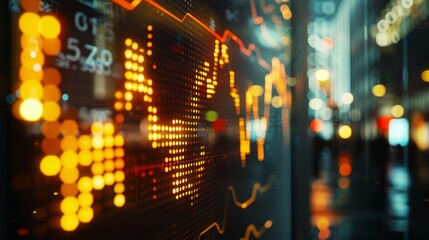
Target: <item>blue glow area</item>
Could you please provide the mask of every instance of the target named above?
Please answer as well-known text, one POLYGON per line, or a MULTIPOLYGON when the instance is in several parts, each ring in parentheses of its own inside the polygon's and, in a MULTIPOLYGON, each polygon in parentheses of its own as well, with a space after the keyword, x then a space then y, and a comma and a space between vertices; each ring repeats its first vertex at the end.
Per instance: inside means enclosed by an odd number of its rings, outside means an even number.
POLYGON ((400 119, 392 119, 389 123, 389 143, 392 147, 393 146, 399 145, 403 147, 407 146, 409 142, 409 123, 407 119, 402 118, 400 119))
POLYGON ((12 104, 16 101, 16 97, 12 94, 8 94, 6 97, 6 101, 8 104, 12 104))
POLYGON ((257 119, 255 120, 250 120, 250 124, 251 130, 250 135, 250 139, 252 142, 256 142, 258 138, 265 138, 265 134, 266 130, 265 124, 261 120, 257 119))
POLYGON ((69 99, 69 95, 67 94, 63 94, 62 97, 63 102, 64 101, 68 101, 69 99))
POLYGON ((394 167, 394 168, 390 170, 389 176, 390 182, 391 183, 393 188, 398 189, 406 189, 409 187, 410 183, 410 178, 406 168, 402 167, 394 167))
POLYGON ((406 191, 402 191, 391 190, 388 194, 390 204, 389 213, 389 214, 396 217, 405 217, 408 215, 409 211, 409 207, 407 204, 408 200, 408 196, 406 191))

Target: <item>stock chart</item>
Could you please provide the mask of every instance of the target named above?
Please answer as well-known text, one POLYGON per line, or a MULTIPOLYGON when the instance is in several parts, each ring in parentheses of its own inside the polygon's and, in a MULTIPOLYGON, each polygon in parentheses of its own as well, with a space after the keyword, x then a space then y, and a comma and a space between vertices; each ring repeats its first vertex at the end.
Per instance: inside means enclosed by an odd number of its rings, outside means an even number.
POLYGON ((10 90, 7 98, 10 114, 6 159, 9 163, 10 181, 10 234, 13 238, 54 239, 285 239, 288 221, 285 216, 290 214, 290 174, 289 160, 291 95, 287 72, 290 62, 290 21, 293 16, 287 0, 204 1, 200 0, 114 0, 110 1, 86 0, 10 1, 12 56, 10 90))

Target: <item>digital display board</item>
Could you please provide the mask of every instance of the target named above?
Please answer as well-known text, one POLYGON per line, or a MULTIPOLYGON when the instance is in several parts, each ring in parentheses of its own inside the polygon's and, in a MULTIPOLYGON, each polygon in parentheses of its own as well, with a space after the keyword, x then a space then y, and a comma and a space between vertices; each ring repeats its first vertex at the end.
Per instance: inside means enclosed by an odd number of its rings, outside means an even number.
POLYGON ((10 1, 12 20, 12 68, 11 91, 7 97, 12 119, 7 143, 11 174, 10 221, 11 237, 91 239, 97 238, 140 239, 283 239, 286 220, 284 215, 290 214, 288 195, 289 116, 291 101, 286 71, 289 45, 287 27, 292 14, 286 1, 232 1, 217 3, 211 1, 135 0, 91 1, 87 0, 47 1, 10 1))

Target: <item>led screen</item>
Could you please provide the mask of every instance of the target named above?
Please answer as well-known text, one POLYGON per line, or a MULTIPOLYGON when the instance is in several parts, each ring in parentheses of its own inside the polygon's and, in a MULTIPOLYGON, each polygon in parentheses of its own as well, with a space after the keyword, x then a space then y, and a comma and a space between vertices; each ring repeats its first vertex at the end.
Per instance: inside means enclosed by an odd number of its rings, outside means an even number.
POLYGON ((285 1, 228 1, 224 2, 184 0, 140 1, 115 0, 111 1, 23 1, 10 2, 12 51, 11 88, 7 99, 11 118, 7 139, 7 159, 10 172, 10 233, 13 238, 23 236, 31 238, 110 239, 283 239, 287 221, 284 216, 290 211, 288 195, 289 123, 290 92, 287 87, 288 39, 287 25, 292 13, 285 1))

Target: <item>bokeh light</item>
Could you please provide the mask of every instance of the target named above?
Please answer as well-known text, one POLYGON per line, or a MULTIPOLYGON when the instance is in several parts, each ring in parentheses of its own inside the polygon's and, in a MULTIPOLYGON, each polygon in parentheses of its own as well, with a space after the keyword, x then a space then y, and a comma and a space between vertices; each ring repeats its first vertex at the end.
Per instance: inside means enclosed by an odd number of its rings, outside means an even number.
POLYGON ((328 70, 326 69, 318 69, 317 71, 316 69, 315 76, 316 80, 321 81, 326 81, 330 79, 330 74, 328 70))
POLYGON ((351 92, 347 92, 345 93, 341 96, 341 99, 342 103, 346 104, 347 105, 351 104, 352 102, 353 104, 354 98, 353 94, 349 93, 351 92))
POLYGON ((46 15, 41 18, 38 24, 38 31, 39 29, 41 35, 45 38, 51 39, 56 38, 59 36, 61 30, 61 26, 59 22, 56 18, 52 16, 46 15))
POLYGON ((73 231, 78 227, 79 223, 79 219, 77 215, 75 214, 66 214, 62 216, 60 222, 60 226, 66 231, 73 231))
POLYGON ((396 118, 400 118, 404 116, 404 113, 405 111, 402 105, 394 105, 391 109, 391 115, 396 118))
POLYGON ((385 86, 381 84, 376 84, 378 85, 373 86, 372 91, 373 95, 377 97, 382 97, 386 94, 386 90, 387 91, 385 86))
POLYGON ((88 193, 92 191, 93 187, 93 183, 91 178, 86 176, 87 177, 84 177, 80 178, 77 184, 77 186, 80 192, 84 193, 88 193))
POLYGON ((328 219, 324 217, 319 217, 321 218, 317 219, 316 225, 319 230, 325 230, 329 228, 330 224, 329 220, 328 219))
POLYGON ((125 196, 122 194, 117 194, 114 198, 114 204, 116 207, 120 207, 124 206, 125 202, 125 196))
POLYGON ((39 100, 30 98, 25 100, 20 104, 19 111, 20 115, 24 120, 32 122, 34 121, 38 121, 42 116, 43 112, 43 106, 41 102, 39 100))
POLYGON ((347 139, 351 137, 352 133, 352 130, 350 126, 346 125, 343 125, 339 127, 338 132, 339 136, 343 139, 347 139))
POLYGON ((283 101, 281 97, 279 96, 275 96, 271 99, 271 103, 274 108, 281 108, 283 105, 283 101))
POLYGON ((55 102, 51 101, 46 101, 48 102, 44 102, 43 107, 43 119, 47 121, 55 121, 60 117, 61 113, 61 109, 59 105, 55 102))
POLYGON ((43 174, 47 176, 54 176, 58 174, 60 172, 61 168, 61 164, 60 159, 56 156, 52 155, 48 155, 43 158, 40 164, 40 169, 43 174))
POLYGON ((424 70, 421 74, 421 79, 425 82, 429 82, 429 70, 424 70))
POLYGON ((206 121, 210 122, 214 122, 218 117, 218 113, 217 112, 213 110, 210 110, 205 113, 205 117, 206 121))
POLYGON ((92 194, 89 192, 84 192, 79 194, 78 199, 79 205, 82 207, 88 207, 92 205, 94 200, 93 198, 94 198, 92 194))
POLYGON ((103 189, 105 185, 104 178, 103 176, 97 175, 92 178, 92 180, 93 188, 97 190, 99 190, 103 189))
POLYGON ((79 208, 79 204, 77 198, 73 197, 65 197, 61 202, 60 206, 61 212, 63 212, 65 214, 72 214, 77 212, 79 208))
POLYGON ((93 219, 94 213, 92 208, 90 207, 83 207, 78 211, 78 215, 79 221, 83 223, 87 223, 91 221, 93 219))
POLYGON ((39 31, 38 27, 40 19, 39 15, 35 13, 29 12, 24 12, 19 19, 19 27, 22 32, 26 35, 31 36, 37 36, 39 35, 39 31))
POLYGON ((309 101, 309 107, 314 110, 319 110, 323 107, 324 103, 320 98, 314 98, 309 101))

